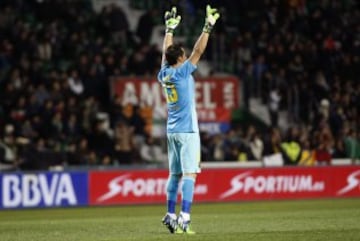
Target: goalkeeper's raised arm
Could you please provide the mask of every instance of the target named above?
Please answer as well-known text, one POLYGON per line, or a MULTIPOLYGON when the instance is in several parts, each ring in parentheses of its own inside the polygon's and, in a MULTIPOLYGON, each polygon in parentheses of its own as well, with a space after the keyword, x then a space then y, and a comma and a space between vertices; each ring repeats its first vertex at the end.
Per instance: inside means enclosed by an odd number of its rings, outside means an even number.
POLYGON ((165 62, 165 56, 166 50, 169 46, 173 44, 173 35, 174 31, 180 22, 181 20, 181 16, 179 15, 177 15, 177 11, 176 7, 172 7, 171 11, 167 11, 165 12, 164 17, 166 28, 165 35, 163 43, 162 52, 162 60, 161 64, 162 66, 165 62))
POLYGON ((208 4, 206 8, 206 13, 205 22, 202 33, 201 34, 197 40, 194 46, 191 54, 189 58, 190 62, 195 65, 199 62, 201 56, 206 48, 209 37, 209 35, 211 32, 217 20, 220 16, 217 9, 215 8, 211 8, 208 4))

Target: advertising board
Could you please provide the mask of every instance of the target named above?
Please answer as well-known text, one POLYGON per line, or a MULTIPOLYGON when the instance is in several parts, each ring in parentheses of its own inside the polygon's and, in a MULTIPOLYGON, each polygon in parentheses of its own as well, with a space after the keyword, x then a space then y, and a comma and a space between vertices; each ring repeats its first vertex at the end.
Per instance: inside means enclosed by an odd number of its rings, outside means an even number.
POLYGON ((88 191, 87 172, 40 172, 38 173, 9 173, 0 175, 0 208, 24 208, 47 207, 80 206, 88 204, 88 191))

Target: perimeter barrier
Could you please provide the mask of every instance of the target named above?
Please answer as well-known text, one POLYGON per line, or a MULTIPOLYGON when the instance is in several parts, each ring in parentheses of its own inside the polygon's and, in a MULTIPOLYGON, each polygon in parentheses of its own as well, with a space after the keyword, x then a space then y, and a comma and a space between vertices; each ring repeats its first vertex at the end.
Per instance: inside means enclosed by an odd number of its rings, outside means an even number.
MULTIPOLYGON (((166 199, 166 183, 168 172, 166 168, 142 169, 137 169, 85 170, 75 171, 20 172, 0 173, 0 209, 42 208, 55 207, 123 205, 146 204, 157 204, 164 203, 166 199)), ((309 167, 257 167, 256 163, 241 165, 237 163, 225 163, 219 164, 213 163, 205 164, 200 175, 198 176, 195 188, 195 202, 229 202, 259 200, 304 199, 315 198, 337 198, 360 197, 360 165, 341 165, 341 161, 337 165, 309 167)))

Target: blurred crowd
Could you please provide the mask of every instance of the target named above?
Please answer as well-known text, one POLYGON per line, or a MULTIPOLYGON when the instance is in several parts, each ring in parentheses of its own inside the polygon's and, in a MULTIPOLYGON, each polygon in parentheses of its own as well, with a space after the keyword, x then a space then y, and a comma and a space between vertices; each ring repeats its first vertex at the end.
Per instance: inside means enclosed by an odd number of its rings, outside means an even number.
POLYGON ((116 97, 111 97, 109 76, 135 76, 154 75, 160 65, 160 52, 145 39, 130 31, 128 20, 122 9, 114 5, 105 6, 99 14, 93 10, 90 1, 72 1, 58 0, 48 1, 26 0, 9 0, 0 2, 0 124, 1 128, 0 149, 1 163, 11 164, 21 169, 45 169, 50 166, 73 165, 107 165, 136 163, 154 159, 150 153, 158 153, 155 158, 164 160, 162 151, 146 130, 143 116, 135 105, 123 108, 116 97), (138 146, 139 139, 142 146, 138 146))
MULTIPOLYGON (((265 156, 277 158, 279 153, 286 164, 301 165, 329 164, 331 158, 360 158, 360 83, 359 79, 360 15, 356 1, 347 0, 309 1, 304 0, 262 1, 240 1, 241 8, 234 8, 234 1, 171 1, 165 4, 160 1, 138 1, 152 4, 139 19, 136 31, 130 31, 129 20, 121 8, 115 5, 108 5, 99 12, 94 11, 89 0, 2 0, 0 7, 0 163, 18 169, 46 169, 52 166, 75 165, 110 165, 159 162, 166 163, 166 142, 153 138, 146 124, 146 118, 138 106, 122 106, 117 95, 112 97, 109 76, 156 76, 160 62, 160 49, 149 40, 153 30, 167 4, 178 3, 186 21, 203 24, 203 14, 198 14, 208 2, 221 6, 222 17, 214 32, 205 57, 213 66, 212 73, 223 72, 237 75, 242 82, 245 109, 249 107, 250 98, 258 98, 270 108, 271 124, 267 130, 260 130, 257 126, 232 123, 232 128, 226 133, 214 135, 201 132, 203 161, 232 161, 263 160, 265 156), (286 131, 278 125, 279 111, 287 111, 290 125, 286 131)), ((193 41, 194 33, 184 27, 178 32, 193 41)))
POLYGON ((265 1, 253 1, 239 1, 240 8, 232 8, 232 1, 225 1, 223 11, 226 16, 222 24, 227 27, 217 29, 217 38, 213 38, 210 59, 218 71, 232 72, 240 77, 243 88, 244 104, 249 109, 250 98, 257 98, 268 108, 270 119, 270 130, 260 132, 255 126, 235 127, 223 137, 217 139, 218 144, 217 155, 211 155, 211 158, 221 160, 263 160, 268 157, 281 158, 285 164, 304 165, 329 164, 332 158, 343 158, 360 159, 360 14, 358 1, 326 0, 313 1, 309 0, 265 1), (286 120, 290 125, 285 131, 279 124, 279 112, 287 113, 286 120))

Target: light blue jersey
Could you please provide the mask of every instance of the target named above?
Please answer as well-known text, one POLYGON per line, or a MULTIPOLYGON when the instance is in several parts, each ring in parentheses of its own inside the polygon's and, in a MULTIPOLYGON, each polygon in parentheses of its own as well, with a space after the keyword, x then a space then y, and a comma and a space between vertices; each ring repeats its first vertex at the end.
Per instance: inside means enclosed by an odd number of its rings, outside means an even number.
POLYGON ((189 61, 187 59, 181 66, 174 68, 168 65, 163 65, 158 74, 158 79, 162 86, 166 97, 168 110, 167 129, 167 133, 198 133, 199 129, 198 125, 195 100, 195 86, 194 79, 191 74, 196 70, 196 66, 189 61))

